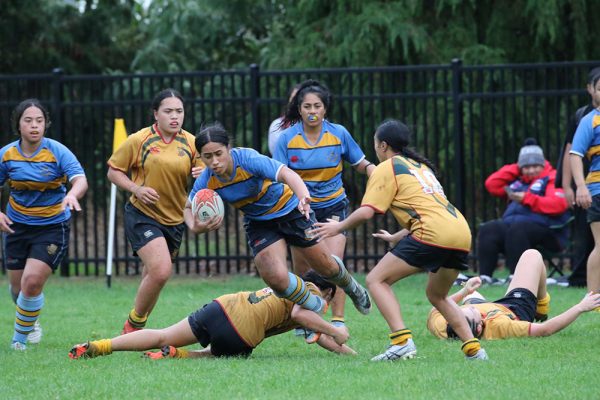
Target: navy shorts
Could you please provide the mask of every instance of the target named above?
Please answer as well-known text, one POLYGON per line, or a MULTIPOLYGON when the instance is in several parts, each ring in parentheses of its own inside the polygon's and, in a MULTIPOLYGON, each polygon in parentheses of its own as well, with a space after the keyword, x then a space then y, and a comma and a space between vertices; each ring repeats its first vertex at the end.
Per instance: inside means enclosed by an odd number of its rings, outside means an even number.
POLYGON ((600 194, 592 197, 592 203, 590 207, 586 210, 587 219, 587 223, 600 222, 600 194))
POLYGON ((507 293, 504 297, 492 302, 503 305, 511 310, 520 320, 524 321, 533 322, 537 305, 537 298, 530 290, 523 288, 516 288, 507 293))
POLYGON ((140 211, 128 202, 125 206, 125 212, 124 216, 126 237, 131 243, 133 254, 137 256, 137 251, 151 241, 159 237, 164 237, 167 243, 169 252, 171 256, 171 260, 174 260, 177 256, 185 227, 185 223, 171 226, 161 224, 140 211))
POLYGON ((188 320, 191 328, 198 341, 203 347, 207 347, 210 343, 211 353, 217 357, 231 357, 236 356, 243 357, 247 357, 252 353, 253 348, 249 346, 242 340, 233 326, 230 322, 227 316, 218 302, 214 301, 205 305, 200 309, 190 314, 188 320))
MULTIPOLYGON (((349 213, 349 203, 348 199, 345 199, 331 206, 322 208, 317 208, 313 209, 315 214, 316 221, 321 222, 328 222, 328 219, 332 219, 338 222, 342 221, 346 219, 349 213)), ((343 234, 346 235, 347 234, 344 230, 343 234)))
POLYGON ((440 267, 464 271, 469 269, 468 260, 468 252, 438 247, 425 244, 416 240, 410 235, 401 240, 390 252, 410 265, 416 267, 432 272, 437 272, 440 267))
POLYGON ((300 247, 310 247, 316 244, 317 240, 308 232, 313 229, 316 222, 314 213, 311 209, 310 219, 306 219, 305 215, 295 209, 288 214, 282 217, 267 221, 246 220, 244 225, 247 235, 248 243, 252 250, 254 256, 267 247, 281 239, 285 239, 288 245, 300 247))
POLYGON ((7 270, 24 270, 27 258, 37 259, 47 264, 53 270, 57 269, 68 250, 70 231, 70 220, 61 223, 48 225, 32 225, 17 223, 13 223, 10 228, 14 230, 13 234, 3 233, 4 237, 4 259, 7 270))

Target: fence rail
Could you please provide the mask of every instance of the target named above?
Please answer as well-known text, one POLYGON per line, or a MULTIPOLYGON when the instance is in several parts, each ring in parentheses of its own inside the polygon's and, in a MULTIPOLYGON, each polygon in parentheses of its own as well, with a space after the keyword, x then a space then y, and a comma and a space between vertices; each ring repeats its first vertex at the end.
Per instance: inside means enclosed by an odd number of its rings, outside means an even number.
MULTIPOLYGON (((58 69, 49 74, 23 75, 0 75, 0 133, 3 145, 15 139, 10 128, 10 112, 23 98, 36 97, 51 109, 52 126, 47 134, 68 146, 84 165, 90 186, 83 203, 84 211, 73 218, 71 245, 68 256, 61 268, 61 275, 101 275, 105 267, 110 185, 106 177, 106 161, 112 152, 113 124, 115 118, 123 118, 130 134, 151 123, 150 103, 155 93, 166 87, 175 87, 185 98, 185 129, 195 133, 203 123, 219 120, 235 136, 235 145, 252 147, 268 155, 266 136, 270 122, 281 114, 289 87, 308 78, 317 79, 328 85, 334 95, 333 106, 328 112, 328 118, 347 127, 370 159, 375 160, 372 135, 377 124, 387 118, 399 118, 414 130, 414 146, 433 161, 449 198, 465 215, 471 226, 474 239, 480 222, 501 216, 503 204, 485 193, 483 182, 487 175, 505 163, 514 161, 525 137, 535 137, 545 150, 546 158, 556 164, 570 114, 588 100, 584 85, 588 70, 600 62, 584 62, 480 66, 463 66, 459 59, 449 64, 441 65, 275 71, 262 71, 254 64, 243 70, 216 72, 188 72, 184 73, 68 76, 58 69)), ((239 213, 228 206, 225 225, 217 232, 196 236, 186 232, 175 268, 176 273, 197 274, 251 273, 254 269, 239 213)), ((384 246, 369 234, 377 229, 397 229, 397 224, 389 217, 377 217, 368 224, 348 234, 346 262, 353 271, 367 271, 384 253, 384 246)), ((115 275, 139 273, 139 261, 131 255, 123 232, 122 211, 125 195, 120 193, 115 240, 115 275)), ((366 180, 346 167, 344 182, 353 207, 360 203, 366 180)))

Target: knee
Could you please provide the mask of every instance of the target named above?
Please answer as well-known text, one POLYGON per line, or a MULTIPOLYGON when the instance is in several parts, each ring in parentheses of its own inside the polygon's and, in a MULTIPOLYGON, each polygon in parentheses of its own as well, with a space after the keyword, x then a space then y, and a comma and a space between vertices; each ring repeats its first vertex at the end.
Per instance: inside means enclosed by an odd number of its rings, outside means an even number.
POLYGON ((149 268, 147 266, 147 278, 151 279, 153 283, 164 286, 171 276, 172 272, 172 268, 171 264, 163 264, 161 265, 155 265, 149 268))
POLYGON ((430 290, 426 290, 426 295, 430 303, 435 307, 439 309, 439 305, 446 300, 446 295, 443 295, 437 292, 432 291, 430 290))
POLYGON ((21 284, 21 291, 24 295, 28 297, 32 297, 37 296, 42 293, 43 288, 44 284, 44 280, 37 276, 33 275, 29 275, 23 277, 21 284))
POLYGON ((373 291, 372 290, 374 287, 375 286, 381 282, 372 274, 368 274, 366 277, 365 282, 367 287, 369 291, 373 291))

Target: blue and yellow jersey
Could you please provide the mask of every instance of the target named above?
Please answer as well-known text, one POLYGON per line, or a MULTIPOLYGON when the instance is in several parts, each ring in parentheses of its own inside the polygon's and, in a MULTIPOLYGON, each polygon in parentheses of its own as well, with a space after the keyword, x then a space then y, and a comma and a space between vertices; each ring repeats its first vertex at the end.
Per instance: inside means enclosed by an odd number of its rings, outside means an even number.
POLYGON ((188 198, 191 202, 197 192, 202 189, 207 188, 214 190, 227 202, 244 213, 246 218, 259 221, 264 220, 270 220, 287 215, 298 206, 298 199, 287 185, 276 181, 279 172, 284 165, 249 148, 232 148, 230 152, 233 164, 233 172, 230 180, 223 180, 213 172, 210 168, 206 168, 197 179, 188 198))
POLYGON ((20 145, 20 140, 11 143, 0 150, 0 186, 8 181, 10 192, 6 213, 9 218, 14 222, 32 225, 44 225, 60 223, 69 219, 71 215, 69 208, 62 210, 62 202, 67 192, 66 183, 79 176, 85 176, 83 168, 72 152, 67 147, 52 139, 43 138, 39 147, 34 154, 28 157, 23 154, 20 145))
POLYGON ((166 142, 154 126, 144 128, 128 137, 126 141, 117 149, 108 161, 109 166, 131 176, 131 180, 137 185, 150 187, 156 190, 160 197, 159 201, 154 204, 145 204, 132 194, 129 200, 131 204, 143 213, 164 225, 171 226, 177 225, 183 222, 183 210, 185 206, 188 187, 188 180, 191 176, 191 168, 197 166, 204 166, 195 149, 195 137, 190 133, 183 130, 173 137, 170 142, 166 142))
POLYGON ((470 229, 463 215, 447 200, 442 187, 431 170, 426 165, 415 161, 409 158, 397 155, 379 164, 369 178, 361 206, 368 206, 372 208, 378 213, 384 213, 389 209, 395 218, 402 227, 409 230, 413 238, 428 245, 468 252, 471 246, 471 234, 470 229))
POLYGON ((589 159, 590 163, 589 171, 586 180, 586 184, 592 196, 600 194, 600 111, 595 109, 582 118, 575 133, 570 154, 575 154, 589 159))
POLYGON ((342 180, 343 162, 344 160, 354 166, 360 163, 365 157, 363 152, 347 130, 341 125, 331 123, 325 120, 323 124, 322 131, 316 143, 311 143, 304 134, 302 123, 298 123, 285 130, 277 142, 273 158, 283 163, 300 175, 309 190, 312 199, 311 208, 315 209, 328 207, 344 200, 346 196, 342 180))

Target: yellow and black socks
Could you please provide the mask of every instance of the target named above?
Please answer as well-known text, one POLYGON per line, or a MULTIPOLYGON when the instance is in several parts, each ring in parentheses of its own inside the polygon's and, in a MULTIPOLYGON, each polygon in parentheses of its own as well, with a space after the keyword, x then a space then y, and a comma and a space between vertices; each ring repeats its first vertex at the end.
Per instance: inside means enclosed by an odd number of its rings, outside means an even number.
POLYGON ((138 329, 142 329, 145 327, 147 320, 147 314, 143 316, 141 316, 136 313, 135 308, 130 311, 128 318, 128 321, 130 325, 134 328, 138 329))
POLYGON ((396 345, 401 346, 405 345, 409 339, 412 339, 412 334, 411 330, 407 329, 402 329, 397 331, 396 331, 389 334, 390 341, 392 345, 396 345))
POLYGON ((547 292, 545 297, 538 300, 535 313, 535 320, 542 321, 543 321, 547 320, 550 308, 550 302, 551 298, 549 292, 548 294, 547 292))
POLYGON ((466 341, 462 344, 461 349, 466 356, 471 357, 475 356, 479 351, 481 349, 481 345, 479 339, 475 338, 466 341))
POLYGON ((22 292, 18 296, 16 303, 16 312, 15 317, 14 332, 12 341, 13 343, 18 342, 25 344, 27 340, 27 336, 33 329, 34 325, 38 318, 44 303, 44 295, 42 293, 37 296, 31 297, 24 296, 22 292))

